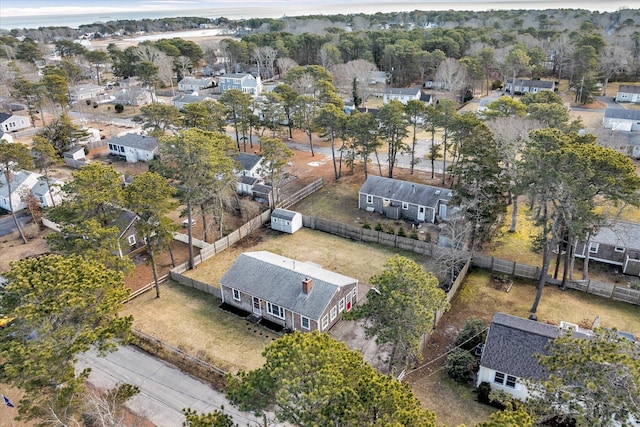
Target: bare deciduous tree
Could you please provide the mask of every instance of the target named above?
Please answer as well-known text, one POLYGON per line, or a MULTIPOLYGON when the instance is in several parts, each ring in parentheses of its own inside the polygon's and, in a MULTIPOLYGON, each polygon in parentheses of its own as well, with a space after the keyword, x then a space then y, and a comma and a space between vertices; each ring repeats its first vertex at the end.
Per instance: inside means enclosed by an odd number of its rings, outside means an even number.
POLYGON ((256 62, 260 75, 262 79, 269 79, 274 77, 275 73, 274 63, 275 63, 278 53, 277 49, 273 48, 269 46, 255 47, 253 51, 253 56, 256 62))
POLYGON ((436 83, 440 88, 449 92, 458 92, 466 86, 469 80, 468 74, 465 67, 457 60, 452 58, 448 58, 440 63, 436 71, 435 80, 436 83))
POLYGON ((279 71, 279 76, 280 78, 284 78, 284 77, 290 69, 295 67, 298 66, 297 62, 294 60, 290 58, 279 58, 276 60, 276 64, 279 71))
POLYGON ((603 79, 603 91, 602 95, 606 97, 607 86, 610 78, 616 73, 622 72, 628 63, 628 59, 631 58, 631 52, 618 45, 606 45, 599 58, 599 69, 602 73, 603 79))

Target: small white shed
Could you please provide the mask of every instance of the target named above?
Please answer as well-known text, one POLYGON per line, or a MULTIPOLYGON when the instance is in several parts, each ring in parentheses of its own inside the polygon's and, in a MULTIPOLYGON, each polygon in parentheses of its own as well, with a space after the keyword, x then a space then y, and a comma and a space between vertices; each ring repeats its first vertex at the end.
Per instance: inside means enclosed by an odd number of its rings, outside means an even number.
POLYGON ((271 228, 280 231, 292 234, 294 233, 302 227, 302 216, 300 213, 283 209, 277 208, 271 213, 271 228))

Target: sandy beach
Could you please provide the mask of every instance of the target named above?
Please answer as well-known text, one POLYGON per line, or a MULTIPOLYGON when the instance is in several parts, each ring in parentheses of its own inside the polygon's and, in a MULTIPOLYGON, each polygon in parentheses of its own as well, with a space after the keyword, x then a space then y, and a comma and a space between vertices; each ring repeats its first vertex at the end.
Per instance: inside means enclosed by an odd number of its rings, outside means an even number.
POLYGON ((229 38, 237 38, 233 35, 229 34, 223 34, 220 29, 195 29, 197 30, 156 33, 127 37, 112 37, 108 38, 91 40, 91 45, 94 50, 106 50, 107 46, 112 43, 119 47, 120 49, 124 49, 130 46, 134 46, 144 41, 155 41, 163 39, 180 38, 192 41, 200 45, 212 43, 219 43, 222 39, 229 38))

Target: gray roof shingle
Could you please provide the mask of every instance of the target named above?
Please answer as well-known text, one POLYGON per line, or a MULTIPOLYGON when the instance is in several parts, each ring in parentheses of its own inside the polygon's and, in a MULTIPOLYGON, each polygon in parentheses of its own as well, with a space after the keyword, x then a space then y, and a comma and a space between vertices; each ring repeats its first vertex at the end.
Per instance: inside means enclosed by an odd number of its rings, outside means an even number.
POLYGON ((318 320, 326 309, 331 300, 341 287, 356 284, 358 280, 331 271, 325 270, 314 264, 307 262, 301 262, 265 251, 242 253, 220 280, 220 284, 273 303, 311 319, 318 320), (302 290, 302 281, 306 278, 313 278, 312 291, 305 295, 302 290))
POLYGON ((515 85, 517 86, 534 87, 546 89, 553 89, 555 84, 553 81, 539 80, 529 80, 515 79, 515 85))
POLYGON ((640 250, 640 224, 623 221, 613 221, 610 225, 599 229, 598 233, 591 237, 590 241, 606 245, 625 248, 635 250, 640 250))
POLYGON ((243 152, 240 152, 232 158, 237 161, 241 164, 242 170, 250 170, 258 164, 262 158, 261 156, 243 152))
POLYGON ((420 92, 420 88, 418 87, 413 87, 411 88, 387 88, 386 93, 390 95, 404 95, 415 96, 420 92))
POLYGON ((291 221, 296 216, 297 212, 279 208, 275 208, 271 215, 271 216, 277 218, 291 221))
POLYGON ((640 93, 640 85, 620 85, 618 91, 618 93, 640 93))
POLYGON ((7 120, 12 117, 12 114, 11 114, 0 112, 0 123, 1 123, 7 120))
POLYGON ((613 118, 631 120, 640 120, 640 110, 629 110, 618 108, 605 108, 604 118, 613 118))
POLYGON ((140 135, 131 133, 120 136, 113 137, 107 142, 114 144, 121 145, 121 146, 145 150, 150 151, 155 151, 158 147, 157 139, 150 136, 140 135))
MULTIPOLYGON (((534 357, 535 354, 546 354, 546 347, 550 341, 558 337, 559 331, 557 326, 530 320, 502 313, 496 313, 492 320, 486 340, 481 359, 481 366, 521 378, 544 379, 547 375, 534 357)), ((573 337, 583 338, 586 336, 574 331, 573 337)))
POLYGON ((450 189, 443 188, 420 184, 388 178, 373 175, 369 175, 366 181, 360 189, 360 193, 367 194, 389 199, 393 201, 412 203, 418 205, 435 207, 439 200, 449 201, 452 197, 452 193, 450 189))

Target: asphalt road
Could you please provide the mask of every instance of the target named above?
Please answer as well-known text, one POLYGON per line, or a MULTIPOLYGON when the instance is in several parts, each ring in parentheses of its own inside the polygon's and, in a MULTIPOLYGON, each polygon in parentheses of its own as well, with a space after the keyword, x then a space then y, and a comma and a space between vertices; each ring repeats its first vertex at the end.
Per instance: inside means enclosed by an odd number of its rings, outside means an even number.
POLYGON ((262 420, 248 413, 241 412, 231 405, 223 395, 206 384, 184 373, 177 368, 132 346, 120 346, 116 352, 110 353, 105 357, 98 357, 96 352, 91 351, 80 356, 76 365, 78 369, 91 368, 89 382, 100 389, 110 389, 120 382, 139 386, 141 392, 127 402, 127 406, 134 412, 148 419, 159 427, 181 427, 184 420, 182 408, 190 408, 202 413, 207 413, 224 407, 224 411, 232 416, 235 423, 241 426, 259 427, 262 420))
MULTIPOLYGON (((6 235, 16 230, 16 227, 13 218, 11 214, 8 214, 0 217, 0 236, 6 235)), ((29 213, 24 211, 16 214, 19 224, 23 227, 31 221, 31 217, 29 213)))

